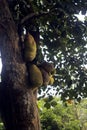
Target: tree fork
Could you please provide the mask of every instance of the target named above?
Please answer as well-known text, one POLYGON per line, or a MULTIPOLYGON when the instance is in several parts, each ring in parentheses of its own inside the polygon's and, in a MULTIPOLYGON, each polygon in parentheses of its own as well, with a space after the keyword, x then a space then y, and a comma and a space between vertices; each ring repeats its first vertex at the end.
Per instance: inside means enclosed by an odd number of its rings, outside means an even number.
POLYGON ((28 84, 27 78, 28 76, 26 66, 22 59, 20 46, 19 45, 19 39, 18 32, 17 32, 15 24, 13 20, 9 9, 6 0, 0 0, 0 46, 2 61, 3 66, 1 75, 2 81, 0 89, 0 110, 1 114, 6 130, 40 130, 40 125, 39 121, 38 112, 36 101, 36 94, 34 94, 32 89, 28 84))

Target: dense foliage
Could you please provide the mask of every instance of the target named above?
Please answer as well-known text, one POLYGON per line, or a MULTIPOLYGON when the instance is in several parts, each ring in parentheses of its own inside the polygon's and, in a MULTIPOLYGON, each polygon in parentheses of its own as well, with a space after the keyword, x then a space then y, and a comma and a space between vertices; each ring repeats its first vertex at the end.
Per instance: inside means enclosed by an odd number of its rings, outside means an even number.
POLYGON ((71 102, 67 100, 67 102, 63 103, 59 100, 61 99, 56 98, 52 98, 48 97, 50 98, 46 98, 42 100, 39 100, 38 104, 39 106, 41 122, 42 126, 42 130, 54 130, 52 129, 61 130, 85 130, 87 126, 87 116, 86 118, 87 112, 87 99, 82 100, 80 104, 76 104, 76 102, 74 101, 71 102))
MULTIPOLYGON (((22 31, 24 27, 29 32, 35 31, 35 35, 39 33, 40 39, 40 41, 38 49, 37 59, 39 62, 43 61, 44 54, 46 56, 46 60, 54 62, 54 64, 56 67, 57 72, 55 76, 55 82, 52 89, 56 89, 56 94, 60 93, 62 97, 63 100, 69 97, 70 99, 73 98, 77 98, 79 102, 81 98, 82 97, 86 97, 87 95, 87 70, 85 67, 85 65, 87 61, 87 50, 86 52, 87 46, 87 41, 86 43, 87 37, 86 39, 87 33, 87 27, 86 29, 87 21, 82 22, 75 16, 81 12, 84 16, 86 13, 87 5, 87 1, 85 0, 34 0, 8 0, 8 3, 13 16, 14 21, 18 28, 19 34, 21 29, 22 31)), ((44 87, 41 88, 44 90, 44 87)))

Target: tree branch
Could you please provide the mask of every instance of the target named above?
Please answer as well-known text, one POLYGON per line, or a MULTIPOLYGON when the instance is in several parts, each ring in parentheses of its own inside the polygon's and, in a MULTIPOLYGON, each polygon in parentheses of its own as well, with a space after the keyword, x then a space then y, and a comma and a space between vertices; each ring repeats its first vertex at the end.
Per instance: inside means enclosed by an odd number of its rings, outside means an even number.
POLYGON ((21 20, 21 24, 25 23, 27 20, 31 19, 36 16, 38 15, 37 11, 36 13, 32 13, 26 16, 21 20))
POLYGON ((21 20, 21 24, 23 24, 28 20, 33 19, 31 18, 36 18, 41 17, 50 13, 52 11, 45 12, 41 11, 39 14, 38 12, 32 13, 26 16, 21 20))

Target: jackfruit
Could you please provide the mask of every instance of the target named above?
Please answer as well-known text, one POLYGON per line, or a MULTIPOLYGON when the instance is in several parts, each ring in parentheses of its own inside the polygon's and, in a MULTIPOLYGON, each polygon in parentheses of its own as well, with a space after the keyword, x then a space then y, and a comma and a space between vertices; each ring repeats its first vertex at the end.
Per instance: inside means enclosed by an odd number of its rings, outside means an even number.
POLYGON ((54 79, 52 75, 50 75, 49 81, 49 85, 53 85, 54 81, 54 79))
POLYGON ((42 86, 43 82, 43 79, 42 74, 39 68, 34 64, 30 65, 29 66, 28 71, 29 77, 29 81, 32 87, 34 88, 42 86))
POLYGON ((46 71, 49 73, 50 73, 54 70, 54 66, 53 63, 44 62, 39 65, 40 66, 46 71))
POLYGON ((33 61, 36 56, 37 48, 36 43, 32 35, 31 34, 27 34, 26 38, 25 36, 24 45, 24 55, 25 61, 29 62, 27 61, 33 61))
POLYGON ((40 70, 42 74, 43 78, 43 85, 46 86, 50 83, 49 82, 50 78, 49 80, 50 77, 48 73, 49 72, 47 72, 41 67, 40 66, 40 70))
POLYGON ((69 104, 73 104, 73 100, 68 99, 66 102, 69 104))

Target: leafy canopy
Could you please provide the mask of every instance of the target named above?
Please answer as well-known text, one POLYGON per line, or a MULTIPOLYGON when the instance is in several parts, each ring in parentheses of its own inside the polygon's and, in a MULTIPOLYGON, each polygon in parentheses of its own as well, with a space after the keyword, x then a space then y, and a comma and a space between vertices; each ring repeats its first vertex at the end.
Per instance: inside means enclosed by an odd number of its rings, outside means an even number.
POLYGON ((46 57, 46 60, 54 62, 57 72, 55 76, 55 82, 53 86, 54 89, 56 89, 56 94, 61 93, 62 98, 63 100, 69 97, 70 99, 73 98, 77 98, 79 101, 81 97, 86 97, 87 95, 87 69, 84 67, 87 61, 87 33, 87 29, 86 27, 87 23, 86 18, 84 22, 83 22, 78 19, 75 14, 79 14, 80 11, 84 16, 86 13, 87 5, 87 1, 85 0, 8 0, 8 3, 13 16, 14 21, 18 28, 19 32, 24 28, 29 31, 33 31, 37 34, 39 29, 40 42, 39 45, 40 46, 37 58, 40 62, 43 61, 43 54, 41 54, 41 47, 43 48, 43 52, 46 57))

